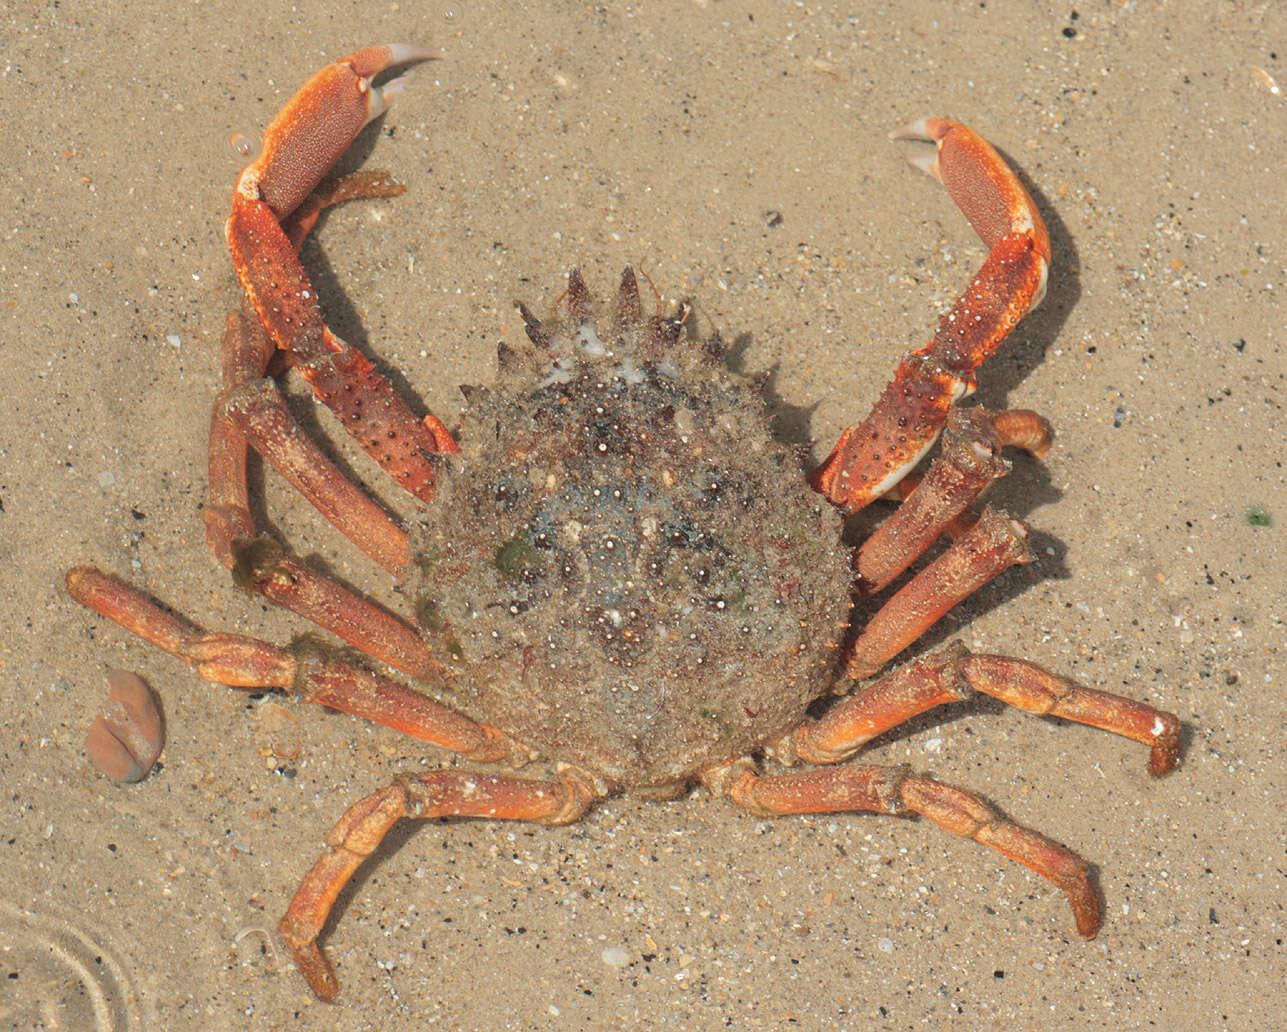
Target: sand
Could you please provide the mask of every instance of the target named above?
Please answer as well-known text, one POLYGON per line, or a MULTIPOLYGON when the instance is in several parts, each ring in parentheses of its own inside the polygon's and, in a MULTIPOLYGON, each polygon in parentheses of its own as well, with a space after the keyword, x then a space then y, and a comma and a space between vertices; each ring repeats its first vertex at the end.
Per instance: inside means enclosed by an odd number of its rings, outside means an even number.
MULTIPOLYGON (((8 811, 0 853, 0 1027, 146 1029, 706 1029, 1203 1029, 1280 1027, 1284 976, 1284 529, 1285 106, 1287 17, 1271 4, 899 4, 414 4, 240 5, 220 0, 182 5, 13 5, 4 15, 1 163, 0 561, 5 571, 0 666, 0 762, 8 811), (1094 863, 1107 917, 1094 943, 1077 938, 1063 897, 1040 877, 921 821, 846 815, 760 821, 698 791, 668 804, 611 799, 563 830, 464 822, 397 829, 357 881, 325 939, 345 987, 340 1006, 321 1006, 265 936, 342 809, 402 772, 448 761, 394 733, 304 706, 203 684, 184 666, 71 603, 60 584, 69 564, 98 562, 207 626, 288 640, 299 622, 236 590, 203 543, 204 448, 225 312, 239 299, 221 236, 240 134, 253 139, 297 84, 327 60, 363 44, 399 38, 443 46, 448 59, 411 70, 408 93, 346 161, 389 169, 410 186, 406 197, 338 209, 305 253, 332 324, 450 423, 461 405, 456 386, 493 377, 496 340, 521 333, 512 298, 548 310, 574 263, 603 292, 631 262, 668 298, 692 297, 699 326, 721 329, 748 371, 772 371, 768 396, 781 425, 827 451, 842 428, 863 414, 901 352, 922 343, 985 252, 939 186, 903 163, 886 133, 915 116, 949 114, 985 131, 1021 168, 1051 226, 1056 258, 1048 297, 981 373, 981 402, 1038 409, 1059 432, 1045 464, 1020 457, 993 497, 1032 525, 1039 560, 985 589, 930 636, 1028 659, 1177 713, 1187 728, 1180 769, 1151 782, 1142 748, 1115 736, 982 703, 948 710, 874 743, 866 755, 966 785, 1094 863), (110 665, 139 671, 162 697, 169 737, 160 768, 141 784, 117 787, 88 768, 82 746, 110 665)), ((398 605, 388 581, 270 474, 259 479, 266 525, 338 576, 398 605)), ((406 512, 363 458, 351 467, 406 512)))

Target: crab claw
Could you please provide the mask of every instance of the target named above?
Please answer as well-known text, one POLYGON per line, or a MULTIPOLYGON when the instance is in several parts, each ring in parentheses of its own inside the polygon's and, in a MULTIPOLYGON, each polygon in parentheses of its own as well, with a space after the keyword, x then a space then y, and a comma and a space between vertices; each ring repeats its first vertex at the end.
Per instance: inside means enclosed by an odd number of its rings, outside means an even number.
MULTIPOLYGON (((343 196, 319 202, 315 189, 365 125, 383 112, 402 89, 401 78, 377 88, 371 78, 394 65, 442 56, 435 51, 410 44, 393 44, 361 49, 325 67, 295 93, 265 131, 262 155, 244 169, 238 178, 225 231, 235 267, 248 299, 270 339, 312 387, 316 397, 334 411, 350 434, 393 479, 424 501, 431 499, 437 474, 435 460, 440 453, 458 450, 445 427, 431 416, 419 420, 388 382, 362 354, 345 343, 325 325, 316 292, 297 256, 297 248, 320 207, 343 196), (312 216, 299 218, 299 209, 313 196, 312 216)), ((358 189, 350 196, 386 196, 401 190, 398 186, 358 189)))
POLYGON ((891 135, 893 139, 931 145, 908 153, 909 162, 940 180, 990 251, 981 269, 947 315, 928 344, 905 357, 871 413, 861 424, 847 428, 829 457, 809 476, 812 486, 850 514, 894 488, 920 461, 938 438, 953 404, 976 389, 974 373, 1019 322, 1044 297, 1051 252, 1048 232, 1032 199, 1010 167, 990 144, 968 127, 940 117, 914 121, 891 135))
MULTIPOLYGON (((945 188, 985 244, 991 249, 1008 233, 1023 233, 1031 239, 1035 250, 1048 264, 1052 255, 1048 232, 1031 196, 997 151, 981 136, 963 124, 939 117, 929 117, 910 122, 889 135, 891 141, 934 145, 930 147, 904 149, 904 157, 909 163, 937 179, 945 188)), ((1044 296, 1045 281, 1043 276, 1040 290, 1029 305, 1034 308, 1044 296)))
POLYGON ((237 181, 237 193, 252 200, 264 200, 280 221, 294 211, 314 189, 367 123, 380 116, 403 90, 404 80, 399 77, 377 88, 371 81, 376 74, 396 65, 441 57, 441 52, 415 44, 389 44, 362 49, 333 62, 314 75, 292 97, 264 131, 262 155, 244 169, 237 181))

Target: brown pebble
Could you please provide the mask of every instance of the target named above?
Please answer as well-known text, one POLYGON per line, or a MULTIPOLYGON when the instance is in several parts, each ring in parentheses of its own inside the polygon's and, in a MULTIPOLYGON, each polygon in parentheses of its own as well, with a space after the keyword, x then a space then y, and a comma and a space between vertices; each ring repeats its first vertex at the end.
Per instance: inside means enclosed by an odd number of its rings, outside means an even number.
POLYGON ((109 690, 107 698, 91 725, 86 737, 86 749, 89 760, 96 769, 116 782, 136 782, 142 780, 152 769, 164 745, 164 723, 156 696, 143 679, 134 673, 109 668, 106 673, 109 690))

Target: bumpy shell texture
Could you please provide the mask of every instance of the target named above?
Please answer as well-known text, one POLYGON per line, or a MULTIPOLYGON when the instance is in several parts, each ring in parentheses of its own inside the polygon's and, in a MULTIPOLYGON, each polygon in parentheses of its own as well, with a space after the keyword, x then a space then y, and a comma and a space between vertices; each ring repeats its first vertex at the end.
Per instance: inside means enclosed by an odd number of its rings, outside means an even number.
POLYGON ((435 689, 443 701, 531 746, 548 759, 566 761, 628 790, 675 792, 702 769, 743 756, 794 726, 829 685, 850 608, 851 556, 840 542, 840 516, 806 485, 798 456, 774 440, 760 391, 722 363, 717 347, 683 339, 679 317, 641 317, 634 278, 628 269, 610 318, 594 322, 580 276, 570 278, 566 321, 543 325, 523 310, 532 344, 521 353, 502 348, 499 379, 492 389, 470 388, 460 453, 413 537, 412 589, 421 621, 454 677, 435 689))

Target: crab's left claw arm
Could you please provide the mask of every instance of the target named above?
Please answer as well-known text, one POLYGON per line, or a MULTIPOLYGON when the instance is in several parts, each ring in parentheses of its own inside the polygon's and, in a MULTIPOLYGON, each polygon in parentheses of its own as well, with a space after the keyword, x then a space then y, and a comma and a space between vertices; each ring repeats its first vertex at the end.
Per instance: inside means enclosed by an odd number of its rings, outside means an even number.
POLYGON ((1050 256, 1049 234, 1030 196, 1007 163, 986 140, 964 125, 941 118, 926 118, 901 128, 891 138, 933 145, 930 153, 909 155, 910 162, 940 180, 991 252, 968 288, 942 320, 931 342, 906 356, 870 414, 861 424, 846 429, 830 456, 809 476, 812 486, 851 514, 892 489, 921 459, 937 439, 952 404, 975 389, 974 371, 994 352, 1009 332, 1044 296, 1050 256))
MULTIPOLYGON (((226 234, 239 280, 268 335, 313 388, 315 396, 333 410, 348 432, 394 480, 425 502, 431 499, 437 477, 437 455, 459 450, 447 429, 433 416, 419 419, 366 357, 327 328, 312 284, 296 254, 297 246, 316 215, 308 203, 318 185, 367 122, 382 114, 401 89, 400 78, 378 87, 371 78, 394 65, 436 57, 438 52, 410 44, 391 44, 362 49, 326 66, 299 89, 265 131, 262 155, 243 170, 236 183, 226 234)), ((370 183, 355 195, 376 196, 388 191, 370 183)))

